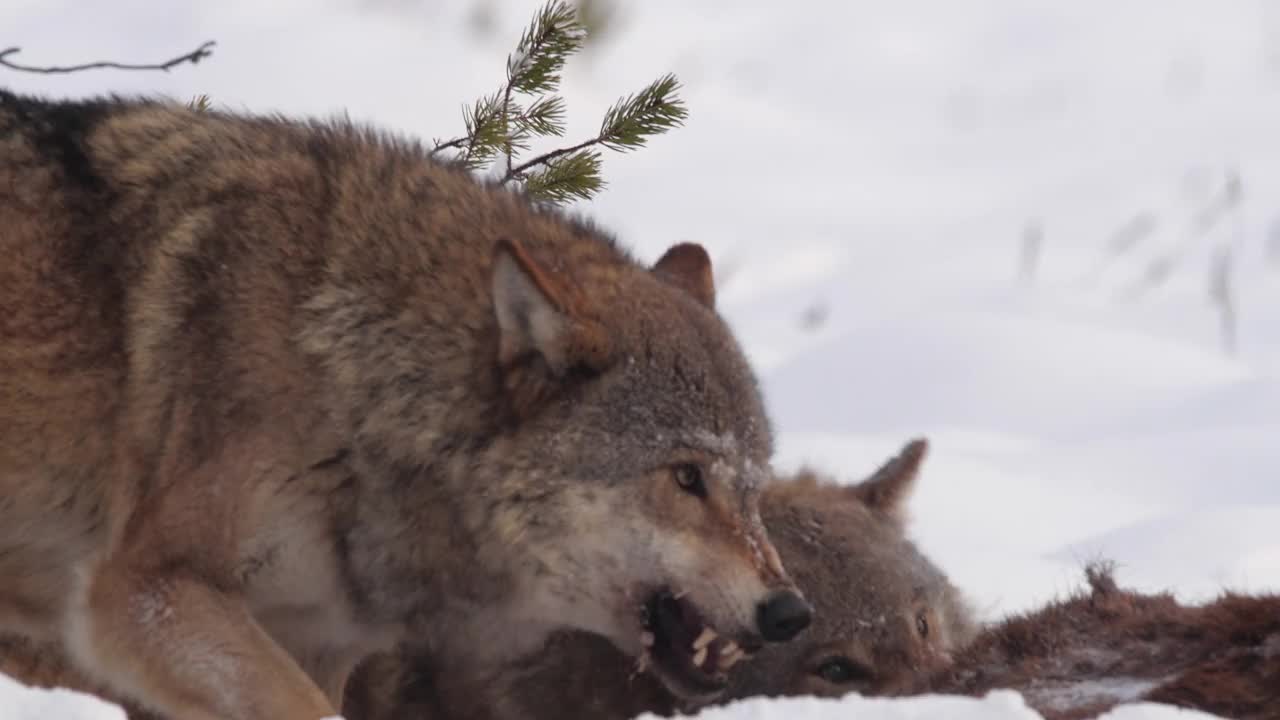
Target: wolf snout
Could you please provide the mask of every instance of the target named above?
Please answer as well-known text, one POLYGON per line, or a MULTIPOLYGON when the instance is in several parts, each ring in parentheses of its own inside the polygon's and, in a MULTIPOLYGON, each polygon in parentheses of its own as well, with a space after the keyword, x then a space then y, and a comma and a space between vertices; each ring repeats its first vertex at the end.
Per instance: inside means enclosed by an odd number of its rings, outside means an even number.
POLYGON ((792 639, 811 624, 813 612, 812 606, 796 592, 791 590, 779 590, 772 593, 757 606, 757 623, 760 633, 766 641, 776 643, 786 642, 792 639))

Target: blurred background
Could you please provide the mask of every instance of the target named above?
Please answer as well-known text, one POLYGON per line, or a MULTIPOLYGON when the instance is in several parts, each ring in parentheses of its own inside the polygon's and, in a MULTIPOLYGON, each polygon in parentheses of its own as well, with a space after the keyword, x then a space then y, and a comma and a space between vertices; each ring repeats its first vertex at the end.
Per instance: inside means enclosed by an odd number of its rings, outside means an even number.
MULTIPOLYGON (((681 79, 689 120, 635 153, 604 155, 605 192, 574 207, 600 221, 650 262, 674 241, 699 241, 713 253, 722 306, 760 372, 779 436, 779 466, 811 465, 855 481, 916 435, 934 442, 914 503, 913 536, 992 617, 1074 590, 1088 560, 1113 559, 1121 583, 1199 601, 1225 589, 1280 590, 1280 5, 1269 0, 1060 2, 1039 0, 758 2, 578 0, 591 34, 584 52, 570 59, 562 85, 569 139, 593 135, 606 108, 669 70, 681 79)), ((165 94, 182 101, 206 93, 217 108, 302 115, 341 113, 428 140, 461 134, 463 105, 501 85, 508 55, 541 2, 533 0, 298 0, 142 1, 5 0, 0 6, 0 46, 22 46, 21 62, 55 66, 103 59, 155 63, 216 39, 212 58, 165 73, 100 71, 39 76, 0 68, 0 86, 63 98, 111 92, 165 94)))

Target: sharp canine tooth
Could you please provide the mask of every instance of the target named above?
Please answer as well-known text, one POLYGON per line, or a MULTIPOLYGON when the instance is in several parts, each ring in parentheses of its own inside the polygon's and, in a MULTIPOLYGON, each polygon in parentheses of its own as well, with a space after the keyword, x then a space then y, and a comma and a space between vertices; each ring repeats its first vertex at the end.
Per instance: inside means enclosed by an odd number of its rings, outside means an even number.
POLYGON ((693 662, 695 666, 702 666, 707 658, 708 654, 707 648, 703 647, 694 655, 693 662))
POLYGON ((653 633, 649 632, 642 632, 640 636, 641 641, 643 646, 648 647, 652 647, 655 642, 655 637, 653 633))
POLYGON ((692 647, 695 651, 703 649, 711 643, 717 636, 716 632, 709 627, 705 627, 700 634, 695 640, 692 647))
POLYGON ((720 648, 719 653, 722 656, 726 656, 735 651, 740 652, 740 648, 735 641, 730 640, 720 648))

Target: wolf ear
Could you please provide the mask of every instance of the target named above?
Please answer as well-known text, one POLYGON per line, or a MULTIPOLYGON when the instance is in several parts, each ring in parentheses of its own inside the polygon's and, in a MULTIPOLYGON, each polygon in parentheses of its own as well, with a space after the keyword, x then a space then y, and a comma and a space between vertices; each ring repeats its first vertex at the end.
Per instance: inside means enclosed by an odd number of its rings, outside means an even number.
POLYGON ((874 512, 883 514, 898 524, 905 524, 907 519, 906 502, 913 493, 921 465, 928 451, 928 441, 923 438, 916 438, 907 443, 897 455, 886 462, 869 477, 858 484, 849 487, 848 492, 874 512))
POLYGON ((701 245, 693 243, 679 243, 668 249, 652 268, 653 272, 667 282, 687 292, 708 308, 715 309, 715 291, 711 261, 707 252, 701 245))
POLYGON ((586 366, 594 370, 602 370, 607 354, 607 346, 602 328, 580 317, 564 291, 554 285, 547 275, 517 242, 503 239, 496 244, 492 268, 492 294, 498 329, 498 362, 503 367, 510 367, 523 357, 534 354, 541 358, 553 376, 561 376, 577 366, 586 366))

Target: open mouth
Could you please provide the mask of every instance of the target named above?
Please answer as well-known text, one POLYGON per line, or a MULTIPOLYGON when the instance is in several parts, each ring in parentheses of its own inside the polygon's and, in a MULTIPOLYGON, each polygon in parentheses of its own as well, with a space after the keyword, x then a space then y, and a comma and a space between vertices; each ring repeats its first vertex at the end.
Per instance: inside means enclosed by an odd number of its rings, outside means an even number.
POLYGON ((664 590, 656 593, 644 604, 641 614, 641 640, 645 650, 640 666, 651 671, 675 694, 685 698, 703 697, 719 693, 727 686, 727 671, 739 661, 759 648, 759 642, 755 640, 739 642, 722 636, 706 622, 693 604, 686 598, 664 590))

